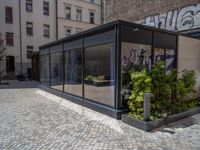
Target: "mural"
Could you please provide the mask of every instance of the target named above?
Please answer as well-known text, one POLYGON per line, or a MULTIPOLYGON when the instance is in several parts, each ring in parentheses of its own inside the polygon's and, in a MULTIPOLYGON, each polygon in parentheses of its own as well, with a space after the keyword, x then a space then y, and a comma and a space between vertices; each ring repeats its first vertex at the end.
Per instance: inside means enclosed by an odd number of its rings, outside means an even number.
POLYGON ((153 16, 149 16, 145 18, 142 20, 135 22, 138 23, 164 29, 175 31, 183 30, 200 27, 200 3, 198 4, 185 7, 180 10, 173 10, 166 13, 153 16))

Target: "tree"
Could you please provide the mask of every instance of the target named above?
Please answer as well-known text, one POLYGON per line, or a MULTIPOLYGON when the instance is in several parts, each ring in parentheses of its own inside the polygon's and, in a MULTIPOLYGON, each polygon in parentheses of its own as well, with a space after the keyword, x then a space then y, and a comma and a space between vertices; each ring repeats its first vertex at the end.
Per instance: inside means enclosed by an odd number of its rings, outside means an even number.
POLYGON ((7 48, 5 46, 3 37, 0 32, 0 85, 2 82, 1 69, 1 62, 4 61, 5 57, 7 53, 7 48))

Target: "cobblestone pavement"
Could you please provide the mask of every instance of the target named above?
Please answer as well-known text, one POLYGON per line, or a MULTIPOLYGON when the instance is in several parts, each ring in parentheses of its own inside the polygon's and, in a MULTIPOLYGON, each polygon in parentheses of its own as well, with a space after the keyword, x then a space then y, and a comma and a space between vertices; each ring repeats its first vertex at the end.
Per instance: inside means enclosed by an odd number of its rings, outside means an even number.
POLYGON ((122 122, 70 102, 40 90, 36 87, 37 83, 31 82, 25 82, 21 83, 13 82, 8 86, 0 86, 0 149, 3 150, 18 149, 16 150, 42 149, 46 150, 51 149, 66 149, 64 150, 73 149, 79 149, 90 150, 97 149, 101 150, 103 149, 107 150, 111 149, 148 150, 152 149, 157 150, 200 150, 200 114, 177 122, 153 132, 149 133, 146 133, 123 123, 122 122), (17 84, 17 86, 13 86, 12 84, 17 84), (8 90, 9 86, 13 87, 8 90), (32 89, 30 86, 34 85, 32 89), (24 87, 28 87, 30 88, 22 88, 24 87))

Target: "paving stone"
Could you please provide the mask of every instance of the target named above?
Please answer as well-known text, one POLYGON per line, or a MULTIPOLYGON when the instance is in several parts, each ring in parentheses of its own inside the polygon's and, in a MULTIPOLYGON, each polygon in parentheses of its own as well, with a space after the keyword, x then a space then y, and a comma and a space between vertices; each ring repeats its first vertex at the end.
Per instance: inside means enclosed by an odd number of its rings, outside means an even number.
POLYGON ((114 119, 94 111, 48 93, 37 88, 37 82, 23 82, 11 81, 10 86, 0 86, 0 149, 2 150, 6 149, 35 150, 39 150, 43 149, 48 150, 55 149, 72 150, 77 149, 92 150, 96 149, 103 150, 117 150, 115 149, 124 150, 146 150, 154 149, 159 150, 200 150, 200 114, 179 121, 149 133, 144 132, 125 124, 119 120, 114 119))

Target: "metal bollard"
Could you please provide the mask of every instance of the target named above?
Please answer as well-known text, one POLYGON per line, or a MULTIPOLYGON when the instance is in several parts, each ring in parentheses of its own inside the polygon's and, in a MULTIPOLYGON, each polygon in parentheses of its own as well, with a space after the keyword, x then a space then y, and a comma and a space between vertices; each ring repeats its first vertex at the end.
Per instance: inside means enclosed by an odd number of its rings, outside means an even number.
POLYGON ((145 93, 144 96, 144 103, 143 107, 144 111, 144 121, 149 121, 150 119, 150 105, 151 97, 154 95, 151 93, 145 93))

